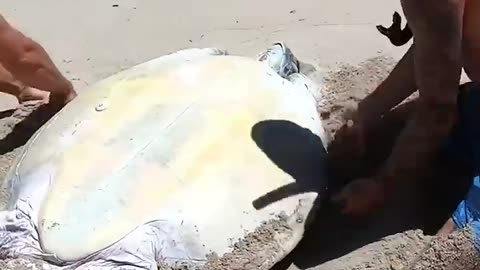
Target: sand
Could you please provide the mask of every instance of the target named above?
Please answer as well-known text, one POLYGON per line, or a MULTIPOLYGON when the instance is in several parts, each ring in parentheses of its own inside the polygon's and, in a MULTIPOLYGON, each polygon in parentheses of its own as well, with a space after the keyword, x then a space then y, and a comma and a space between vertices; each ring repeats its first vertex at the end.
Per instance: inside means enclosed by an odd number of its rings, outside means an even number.
MULTIPOLYGON (((162 1, 119 0, 105 1, 4 0, 0 4, 3 15, 20 29, 44 45, 62 71, 74 84, 78 91, 100 79, 138 63, 182 48, 214 46, 228 49, 230 53, 254 56, 275 41, 286 41, 298 58, 315 66, 317 79, 325 78, 324 101, 318 106, 327 129, 333 132, 343 123, 340 115, 347 108, 352 107, 384 78, 395 62, 405 51, 407 47, 396 48, 389 44, 388 40, 376 32, 375 24, 390 25, 392 12, 401 10, 399 0, 372 0, 368 1, 348 0, 306 0, 295 2, 285 0, 205 1, 181 0, 168 2, 162 1)), ((368 269, 403 269, 416 261, 415 269, 476 269, 477 258, 466 235, 437 240, 429 236, 446 217, 434 212, 438 220, 424 220, 425 216, 441 206, 421 208, 415 200, 404 201, 400 199, 373 220, 349 220, 326 208, 312 225, 304 240, 292 254, 274 268, 280 269, 313 269, 317 270, 368 269), (459 257, 462 252, 468 256, 459 257)), ((0 95, 0 133, 5 138, 0 140, 0 180, 25 142, 50 114, 44 106, 29 116, 39 105, 32 104, 18 107, 14 99, 5 95, 0 95)), ((20 259, 0 261, 0 269, 44 269, 45 265, 20 259)), ((0 190, 0 204, 6 200, 5 193, 0 190)))

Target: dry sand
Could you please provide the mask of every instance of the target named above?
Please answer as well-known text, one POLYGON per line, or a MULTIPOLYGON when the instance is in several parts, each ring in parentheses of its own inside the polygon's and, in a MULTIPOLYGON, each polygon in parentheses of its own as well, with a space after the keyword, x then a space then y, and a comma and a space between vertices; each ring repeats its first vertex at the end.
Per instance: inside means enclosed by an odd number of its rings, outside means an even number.
MULTIPOLYGON (((314 65, 318 69, 317 78, 328 73, 324 95, 325 99, 319 107, 328 129, 333 131, 343 123, 340 115, 344 108, 352 106, 376 86, 407 48, 394 48, 375 29, 376 23, 389 24, 393 10, 400 11, 398 0, 305 0, 297 2, 283 0, 207 1, 179 0, 166 3, 162 1, 119 0, 105 1, 4 0, 0 4, 3 14, 15 25, 45 46, 61 69, 79 90, 99 79, 141 62, 182 48, 193 47, 218 46, 243 55, 254 55, 276 41, 285 41, 300 59, 314 65)), ((277 269, 314 269, 318 270, 365 269, 401 269, 426 250, 427 259, 422 259, 415 269, 457 269, 447 263, 456 263, 464 270, 476 269, 476 254, 469 257, 474 259, 458 264, 460 253, 471 255, 472 246, 459 241, 461 237, 438 240, 432 244, 432 237, 423 235, 423 231, 431 233, 445 217, 437 214, 438 220, 423 221, 426 213, 414 200, 400 201, 373 220, 350 222, 330 211, 322 212, 301 244, 277 269), (442 250, 449 250, 448 256, 440 256, 442 250)), ((29 115, 37 106, 29 104, 12 111, 17 105, 13 98, 1 95, 0 102, 1 119, 0 124, 0 135, 5 137, 0 143, 0 180, 22 145, 50 114, 44 107, 29 115)), ((42 265, 20 260, 0 261, 0 269, 43 269, 42 265)), ((0 192, 0 203, 6 199, 0 192)))

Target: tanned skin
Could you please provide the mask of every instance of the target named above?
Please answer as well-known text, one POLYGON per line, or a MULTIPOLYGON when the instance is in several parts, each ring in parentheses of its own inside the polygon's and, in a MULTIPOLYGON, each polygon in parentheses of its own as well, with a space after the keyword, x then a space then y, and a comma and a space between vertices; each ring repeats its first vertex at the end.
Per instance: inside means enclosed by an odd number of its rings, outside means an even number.
POLYGON ((14 28, 0 14, 0 91, 6 93, 14 95, 21 102, 28 100, 41 100, 45 101, 49 99, 49 103, 61 106, 63 106, 77 96, 70 81, 65 78, 57 68, 43 47, 14 28))
MULTIPOLYGON (((337 139, 349 138, 357 141, 360 146, 363 142, 362 136, 365 130, 374 125, 377 119, 402 101, 418 89, 420 95, 417 101, 415 110, 406 126, 397 140, 389 157, 378 172, 370 178, 356 179, 335 196, 334 200, 342 203, 344 213, 351 215, 363 215, 368 214, 383 206, 385 200, 395 189, 396 183, 403 181, 412 181, 422 176, 417 173, 427 167, 448 136, 456 120, 458 87, 460 79, 462 65, 467 64, 462 61, 465 51, 465 42, 469 41, 466 37, 471 37, 470 43, 480 39, 464 30, 464 20, 469 23, 479 19, 472 17, 464 19, 464 13, 467 3, 476 0, 401 0, 403 10, 414 38, 414 43, 384 82, 380 84, 376 90, 359 104, 358 111, 354 119, 354 125, 345 127, 339 131, 337 139)), ((472 22, 470 27, 476 27, 472 22)))

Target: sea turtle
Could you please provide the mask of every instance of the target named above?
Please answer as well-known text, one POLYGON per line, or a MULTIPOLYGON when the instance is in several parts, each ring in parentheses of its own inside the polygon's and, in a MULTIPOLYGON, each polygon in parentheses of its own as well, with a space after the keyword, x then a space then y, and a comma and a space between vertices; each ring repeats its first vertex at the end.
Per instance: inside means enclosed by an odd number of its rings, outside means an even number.
POLYGON ((316 204, 326 188, 325 159, 327 137, 317 113, 314 93, 319 87, 299 72, 299 62, 283 43, 277 43, 256 58, 231 55, 217 48, 186 49, 151 60, 103 80, 89 87, 38 130, 28 142, 7 176, 6 181, 10 195, 8 209, 0 213, 0 257, 26 256, 48 262, 54 267, 61 266, 65 269, 200 269, 268 269, 288 254, 299 242, 316 204))

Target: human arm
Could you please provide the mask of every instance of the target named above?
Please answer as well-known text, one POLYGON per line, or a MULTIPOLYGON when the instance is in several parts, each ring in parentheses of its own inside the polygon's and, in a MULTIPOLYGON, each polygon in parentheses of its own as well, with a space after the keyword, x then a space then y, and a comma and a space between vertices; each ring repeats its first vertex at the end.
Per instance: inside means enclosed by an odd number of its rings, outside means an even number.
POLYGON ((464 0, 402 0, 402 5, 410 26, 415 36, 414 62, 416 79, 420 94, 416 111, 397 141, 391 154, 381 173, 388 177, 397 178, 414 178, 417 173, 417 169, 423 167, 437 151, 449 134, 455 122, 457 109, 457 97, 462 65, 461 60, 462 27, 464 0))
POLYGON ((381 123, 381 117, 417 90, 415 79, 413 57, 413 45, 404 55, 387 77, 376 89, 359 103, 356 111, 347 113, 344 117, 347 120, 351 120, 353 125, 345 125, 336 133, 335 139, 329 147, 329 159, 331 168, 336 172, 345 172, 345 163, 354 159, 362 159, 366 149, 366 140, 369 136, 370 131, 374 130, 381 123))
POLYGON ((368 127, 374 125, 375 123, 381 116, 389 111, 417 90, 415 78, 414 55, 413 56, 414 47, 412 45, 383 82, 369 95, 358 104, 358 119, 368 127))
POLYGON ((395 183, 404 179, 416 179, 447 137, 456 119, 456 107, 458 88, 461 72, 461 53, 462 27, 464 0, 402 0, 403 9, 415 38, 413 59, 414 63, 416 84, 419 89, 420 96, 413 116, 397 140, 390 156, 380 171, 373 177, 355 181, 338 195, 335 199, 343 201, 345 205, 344 212, 352 214, 365 214, 383 205, 385 197, 392 192, 395 183))

